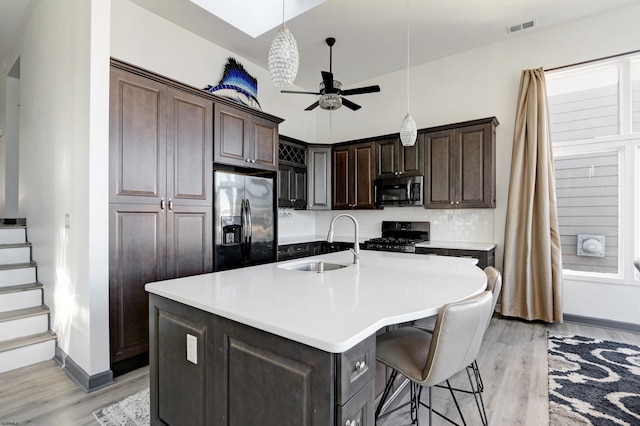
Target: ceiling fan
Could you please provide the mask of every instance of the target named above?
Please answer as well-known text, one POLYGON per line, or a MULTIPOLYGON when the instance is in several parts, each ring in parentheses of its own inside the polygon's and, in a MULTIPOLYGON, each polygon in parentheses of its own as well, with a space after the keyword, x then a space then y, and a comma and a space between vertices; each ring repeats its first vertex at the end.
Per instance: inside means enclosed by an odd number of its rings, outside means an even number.
POLYGON ((325 71, 321 71, 322 81, 319 85, 319 92, 292 91, 288 90, 282 90, 281 93, 307 94, 320 95, 320 99, 305 109, 307 111, 312 110, 319 106, 323 109, 330 110, 334 110, 339 108, 343 105, 355 111, 362 107, 345 98, 343 96, 380 92, 380 87, 376 85, 357 88, 352 89, 342 90, 342 86, 341 82, 333 79, 332 66, 332 48, 336 41, 334 37, 330 37, 325 40, 330 49, 330 68, 329 72, 325 71))

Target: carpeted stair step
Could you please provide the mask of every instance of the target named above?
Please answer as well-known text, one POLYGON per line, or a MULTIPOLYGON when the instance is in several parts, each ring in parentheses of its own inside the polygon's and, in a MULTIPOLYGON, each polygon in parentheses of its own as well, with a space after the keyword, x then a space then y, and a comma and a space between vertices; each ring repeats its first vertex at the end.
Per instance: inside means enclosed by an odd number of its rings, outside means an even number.
POLYGON ((44 304, 39 306, 14 310, 0 313, 0 341, 5 341, 15 339, 21 337, 43 333, 49 331, 49 308, 44 304))
POLYGON ((55 355, 55 351, 56 335, 50 331, 45 332, 23 337, 0 342, 0 373, 8 371, 52 359, 55 355))
POLYGON ((43 304, 43 285, 37 282, 32 283, 10 286, 0 287, 0 313, 21 309, 36 307, 43 304))
POLYGON ((0 288, 17 285, 36 282, 36 262, 28 262, 26 263, 7 265, 0 265, 0 288))

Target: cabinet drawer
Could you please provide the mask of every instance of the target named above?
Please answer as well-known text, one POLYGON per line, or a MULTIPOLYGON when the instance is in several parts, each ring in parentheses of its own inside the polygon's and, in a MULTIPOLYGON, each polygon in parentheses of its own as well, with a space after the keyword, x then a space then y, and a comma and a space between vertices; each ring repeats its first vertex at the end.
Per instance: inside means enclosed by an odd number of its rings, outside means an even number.
POLYGON ((363 387, 375 377, 375 364, 376 360, 375 351, 375 335, 366 339, 348 351, 340 354, 336 354, 337 387, 336 400, 337 404, 343 404, 347 401, 363 387))
POLYGON ((374 391, 375 380, 370 380, 359 392, 344 405, 338 405, 336 411, 336 425, 361 426, 374 426, 375 422, 374 420, 375 398, 374 391))

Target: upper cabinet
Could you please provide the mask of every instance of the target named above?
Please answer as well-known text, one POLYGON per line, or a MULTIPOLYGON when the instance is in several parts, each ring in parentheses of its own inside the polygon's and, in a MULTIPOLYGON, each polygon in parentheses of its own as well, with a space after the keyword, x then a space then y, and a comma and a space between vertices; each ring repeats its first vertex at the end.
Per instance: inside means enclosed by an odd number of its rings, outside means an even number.
POLYGON ((375 178, 375 141, 336 147, 333 150, 333 184, 332 188, 333 196, 333 209, 375 209, 373 182, 375 178))
POLYGON ((376 174, 378 178, 396 177, 402 175, 423 175, 423 167, 422 163, 423 159, 423 138, 420 134, 418 138, 413 146, 403 146, 398 136, 397 137, 376 141, 376 174))
POLYGON ((285 137, 280 137, 279 150, 278 191, 278 207, 291 207, 297 209, 306 209, 307 205, 307 174, 306 155, 307 147, 302 143, 297 143, 285 137))
POLYGON ((227 165, 275 171, 278 169, 278 123, 266 119, 228 105, 215 103, 214 162, 227 165))
POLYGON ((498 124, 496 117, 494 117, 430 129, 424 136, 425 198, 425 208, 495 208, 495 129, 498 124))
POLYGON ((307 195, 308 210, 331 210, 331 181, 332 155, 330 146, 309 146, 307 153, 308 188, 307 195))

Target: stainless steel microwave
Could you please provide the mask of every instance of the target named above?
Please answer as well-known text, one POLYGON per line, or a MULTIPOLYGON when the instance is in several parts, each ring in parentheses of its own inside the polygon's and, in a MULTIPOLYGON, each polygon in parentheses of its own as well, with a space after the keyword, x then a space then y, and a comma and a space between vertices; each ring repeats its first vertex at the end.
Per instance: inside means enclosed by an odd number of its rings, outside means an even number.
POLYGON ((375 189, 375 206, 420 206, 424 205, 423 200, 423 176, 404 176, 400 177, 376 179, 374 183, 375 189))

